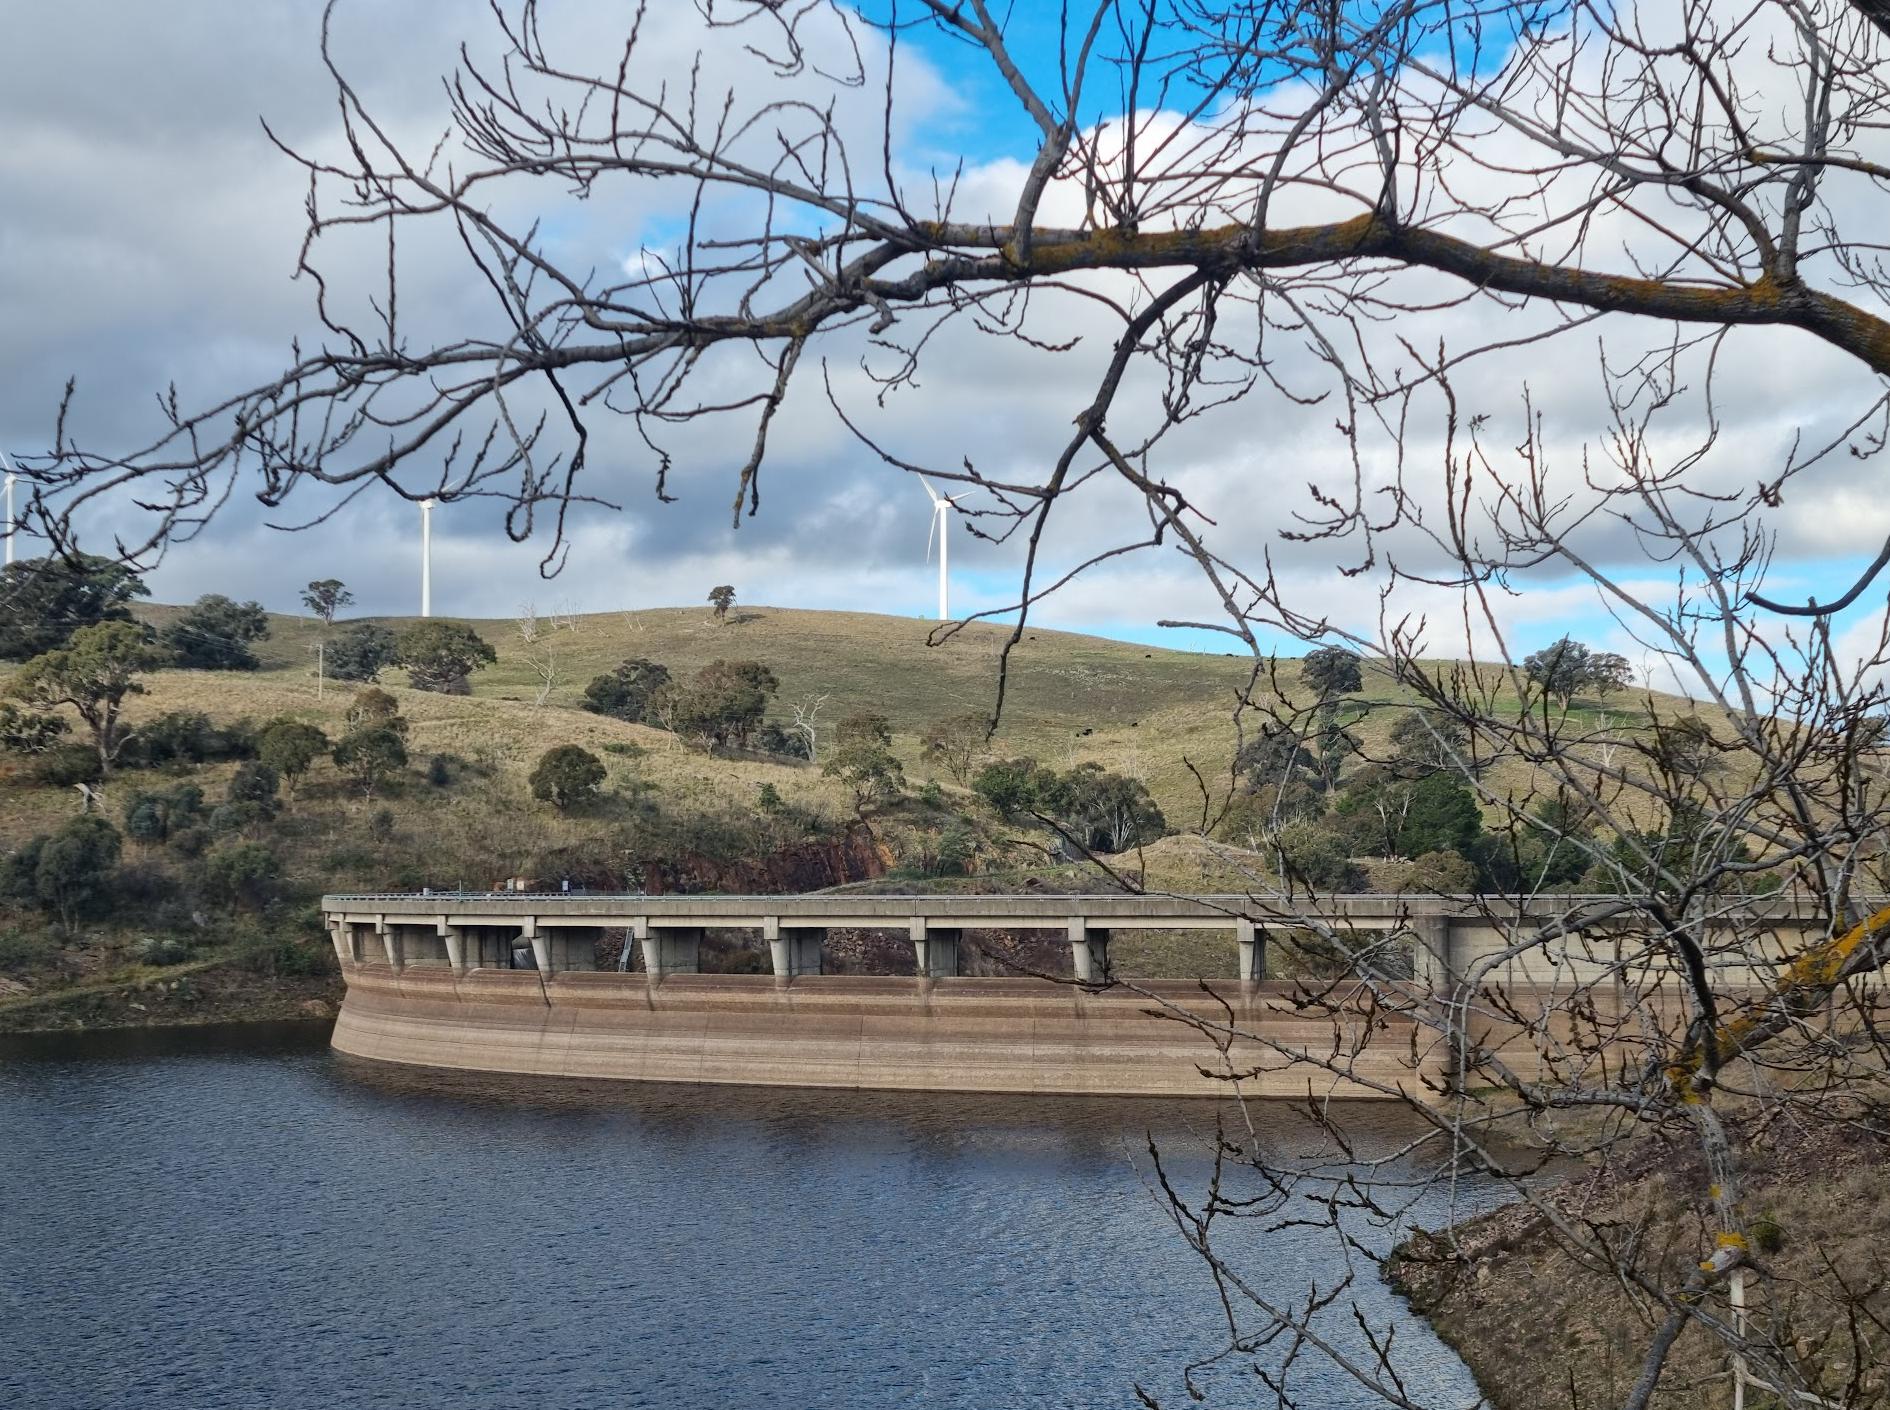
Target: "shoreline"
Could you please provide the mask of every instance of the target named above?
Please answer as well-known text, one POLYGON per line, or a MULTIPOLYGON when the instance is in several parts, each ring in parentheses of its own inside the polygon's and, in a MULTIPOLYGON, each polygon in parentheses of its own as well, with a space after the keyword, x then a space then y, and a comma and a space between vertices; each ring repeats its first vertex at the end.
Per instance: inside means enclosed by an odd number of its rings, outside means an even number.
POLYGON ((0 1003, 0 1037, 17 1034, 97 1033, 234 1024, 264 1024, 298 1020, 333 1021, 345 991, 341 976, 333 973, 305 976, 272 976, 256 974, 219 961, 201 965, 148 970, 110 981, 85 983, 18 994, 0 1003))

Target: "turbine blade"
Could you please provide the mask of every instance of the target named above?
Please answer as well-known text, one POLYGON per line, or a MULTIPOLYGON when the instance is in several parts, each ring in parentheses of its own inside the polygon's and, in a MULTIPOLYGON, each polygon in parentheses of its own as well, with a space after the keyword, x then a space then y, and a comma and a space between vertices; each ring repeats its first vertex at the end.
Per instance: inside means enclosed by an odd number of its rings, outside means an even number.
POLYGON ((934 540, 938 533, 941 515, 935 511, 930 517, 930 527, 928 533, 926 552, 926 562, 931 561, 934 540))
POLYGON ((941 500, 941 497, 935 489, 921 476, 920 482, 935 505, 941 500))

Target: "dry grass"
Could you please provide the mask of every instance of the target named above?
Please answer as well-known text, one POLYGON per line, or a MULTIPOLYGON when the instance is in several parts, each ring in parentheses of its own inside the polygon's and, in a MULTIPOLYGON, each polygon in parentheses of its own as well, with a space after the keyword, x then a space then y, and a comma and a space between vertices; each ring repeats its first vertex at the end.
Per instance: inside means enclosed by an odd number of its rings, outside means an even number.
MULTIPOLYGON (((1569 1257, 1527 1207, 1516 1204, 1453 1230, 1449 1240, 1423 1235, 1408 1245, 1419 1261, 1394 1265, 1394 1279, 1467 1363, 1497 1410, 1618 1405, 1639 1373, 1657 1309, 1639 1306, 1610 1274, 1569 1257)), ((1857 1352, 1865 1366, 1858 1404, 1882 1404, 1890 1388, 1890 1342, 1880 1322, 1890 1311, 1881 1249, 1890 1235, 1890 1203, 1881 1198, 1881 1164, 1887 1152, 1881 1136, 1853 1125, 1779 1122, 1743 1156, 1749 1167, 1746 1208, 1777 1223, 1783 1244, 1762 1257, 1769 1276, 1755 1280, 1750 1294, 1754 1329, 1767 1329, 1809 1370, 1837 1376, 1822 1392, 1837 1395, 1857 1352), (1851 1323, 1833 1299, 1842 1284, 1867 1293, 1868 1313, 1851 1323)), ((1575 1219, 1626 1237, 1634 1229, 1643 1258, 1663 1269, 1667 1286, 1678 1286, 1715 1235, 1701 1209, 1704 1177, 1678 1150, 1629 1147, 1616 1155, 1612 1168, 1569 1182, 1548 1196, 1575 1219)), ((1695 1324, 1677 1342, 1652 1403, 1664 1410, 1730 1405, 1728 1358, 1717 1341, 1695 1324)), ((1709 1314, 1727 1316, 1723 1290, 1710 1295, 1709 1314)))
MULTIPOLYGON (((774 716, 789 720, 791 704, 825 695, 822 720, 829 728, 850 712, 874 711, 890 719, 910 777, 920 781, 936 771, 919 756, 920 737, 936 720, 993 706, 1000 650, 1009 628, 978 623, 934 645, 935 624, 919 619, 759 606, 740 608, 719 626, 706 607, 585 615, 554 637, 560 676, 547 704, 575 708, 588 681, 631 656, 659 661, 683 677, 718 658, 760 660, 782 681, 774 716)), ((996 756, 1031 755, 1062 769, 1088 761, 1141 776, 1174 827, 1199 827, 1203 814, 1201 778, 1208 783, 1214 809, 1225 795, 1236 739, 1232 715, 1237 693, 1249 680, 1252 664, 1235 656, 1175 651, 1032 627, 1012 656, 1004 717, 991 747, 996 756)), ((566 712, 531 707, 540 685, 513 621, 467 619, 498 652, 498 663, 474 676, 472 698, 456 702, 466 729, 518 736, 514 722, 544 721, 545 743, 589 740, 566 712), (525 714, 486 713, 485 706, 520 705, 525 714)), ((272 636, 258 647, 265 669, 249 677, 203 676, 205 696, 191 705, 214 715, 228 711, 230 692, 270 687, 282 693, 240 711, 258 716, 313 705, 313 651, 320 625, 308 617, 272 616, 272 636)), ((1389 753, 1389 733, 1410 696, 1398 686, 1369 672, 1352 732, 1377 756, 1389 753)), ((1502 763, 1488 777, 1497 793, 1526 791, 1531 777, 1527 767, 1502 763)), ((1281 661, 1276 678, 1282 689, 1299 694, 1297 662, 1281 661)), ((1645 718, 1636 702, 1623 697, 1608 713, 1629 722, 1645 718)), ((157 622, 178 609, 150 606, 140 610, 157 622)), ((1684 708, 1683 701, 1658 698, 1659 714, 1684 708)), ((166 685, 174 700, 189 696, 182 683, 166 685)), ((409 619, 371 619, 397 630, 409 619)))
MULTIPOLYGON (((635 833, 638 799, 653 800, 670 817, 756 816, 763 786, 771 786, 797 818, 837 828, 852 811, 843 792, 811 766, 705 756, 665 732, 598 717, 575 708, 587 680, 632 655, 662 661, 681 677, 718 658, 753 658, 767 663, 783 683, 775 715, 786 719, 789 704, 824 694, 826 727, 859 710, 886 714, 914 784, 935 774, 918 751, 922 730, 941 717, 990 708, 1005 628, 978 625, 932 645, 933 624, 915 619, 744 607, 721 626, 704 607, 584 616, 555 637, 562 676, 545 706, 533 704, 537 683, 513 622, 471 622, 499 653, 497 665, 474 676, 472 696, 452 697, 409 690, 392 671, 387 685, 411 723, 412 776, 369 806, 326 762, 317 765, 290 817, 289 861, 315 879, 379 884, 424 874, 430 881, 487 880, 529 866, 533 857, 584 845, 606 831, 635 833), (579 743, 604 759, 612 801, 583 817, 565 818, 528 799, 527 776, 546 747, 579 743), (363 822, 382 807, 392 812, 396 839, 377 869, 356 847, 363 822), (452 789, 429 789, 418 773, 435 753, 457 759, 452 789), (354 849, 345 866, 323 861, 354 849)), ((1089 760, 1143 776, 1174 828, 1198 828, 1204 816, 1199 776, 1224 789, 1235 743, 1230 710, 1250 668, 1232 657, 1162 650, 1067 633, 1032 629, 1013 657, 1006 711, 992 753, 1033 755, 1062 769, 1089 760)), ((197 710, 220 722, 294 715, 339 736, 355 685, 332 683, 318 699, 312 668, 318 622, 277 615, 256 673, 156 672, 128 712, 133 723, 173 710, 197 710)), ((1255 855, 1180 834, 1122 862, 1154 888, 1178 891, 1245 891, 1265 870, 1255 855)), ((54 826, 77 806, 74 794, 9 786, 0 815, 0 846, 54 826)), ((1370 748, 1381 748, 1398 710, 1374 707, 1353 727, 1370 748)), ((127 774, 108 789, 114 814, 128 789, 153 785, 149 776, 127 774)), ((1361 700, 1368 706, 1391 706, 1399 692, 1372 678, 1361 700)), ((211 799, 220 797, 228 766, 193 773, 211 799)), ((1031 858, 995 845, 986 866, 1032 866, 1031 858)), ((971 806, 966 792, 942 779, 948 803, 971 806)), ((1509 779, 1498 770, 1498 789, 1527 787, 1526 772, 1509 779)), ((1281 663, 1280 682, 1294 690, 1297 666, 1281 663)), ((155 605, 140 610, 157 622, 179 610, 155 605)))

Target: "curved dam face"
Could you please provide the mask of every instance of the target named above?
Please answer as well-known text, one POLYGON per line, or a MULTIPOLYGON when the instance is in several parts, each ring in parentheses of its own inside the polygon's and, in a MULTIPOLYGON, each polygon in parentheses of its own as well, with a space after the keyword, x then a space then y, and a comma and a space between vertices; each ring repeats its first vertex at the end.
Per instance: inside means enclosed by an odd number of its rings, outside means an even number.
MULTIPOLYGON (((1550 1008, 1572 983, 1593 986, 1602 1010, 1624 982, 1641 1022, 1686 1024, 1684 1006, 1662 996, 1664 972, 1612 898, 1548 897, 1508 919, 1467 898, 1337 897, 1322 903, 1327 922, 1401 963, 1395 984, 1433 1017, 1420 1028, 1401 1004, 1374 1008, 1364 985, 1318 1010, 1292 985, 1267 980, 1265 935, 1307 923, 1234 896, 925 895, 677 896, 425 892, 325 896, 323 908, 348 990, 332 1043, 353 1056, 433 1067, 587 1078, 931 1091, 1168 1096, 1229 1095, 1264 1097, 1430 1097, 1456 1073, 1445 1034, 1501 1054, 1512 1071, 1529 1078, 1557 1056, 1576 1016, 1550 1008), (1222 929, 1233 979, 1109 985, 1111 936, 1124 929, 1222 929), (1075 984, 1036 978, 961 976, 960 944, 978 929, 1059 933, 1068 944, 1075 984), (903 932, 913 951, 912 977, 823 975, 823 942, 830 928, 903 932), (701 974, 700 948, 708 929, 746 931, 766 947, 771 974, 701 974), (599 971, 606 931, 642 957, 641 971, 599 971), (1547 924, 1557 937, 1548 944, 1515 940, 1547 924), (1460 1009, 1453 995, 1498 995, 1460 1009)), ((1822 921, 1797 902, 1757 899, 1714 921, 1720 982, 1764 987, 1778 958, 1799 952, 1822 921)))
MULTIPOLYGON (((1241 1041, 1225 1057, 1203 1032, 1160 1011, 1165 1003, 1223 1025, 1291 986, 1221 984, 1219 1001, 1188 981, 1151 981, 1141 986, 1161 1000, 1119 990, 1096 993, 1034 979, 801 976, 784 986, 768 975, 674 974, 651 984, 644 974, 425 969, 346 965, 348 992, 331 1040, 337 1050, 355 1057, 433 1067, 578 1078, 954 1092, 1226 1097, 1234 1090, 1226 1079, 1203 1073, 1240 1072, 1243 1096, 1306 1097, 1309 1085, 1320 1095, 1359 1097, 1393 1095, 1334 1077, 1327 1083, 1304 1064, 1292 1068, 1264 1043, 1241 1041)), ((1368 1044, 1362 1022, 1340 1040, 1365 1046, 1351 1062, 1360 1075, 1418 1095, 1425 1082, 1414 1066, 1410 1027, 1378 1019, 1368 1044)), ((1268 1003, 1263 1032, 1283 1044, 1330 1052, 1335 1035, 1331 1016, 1287 1017, 1268 1003)), ((1442 1054, 1422 1066, 1442 1070, 1442 1054)))

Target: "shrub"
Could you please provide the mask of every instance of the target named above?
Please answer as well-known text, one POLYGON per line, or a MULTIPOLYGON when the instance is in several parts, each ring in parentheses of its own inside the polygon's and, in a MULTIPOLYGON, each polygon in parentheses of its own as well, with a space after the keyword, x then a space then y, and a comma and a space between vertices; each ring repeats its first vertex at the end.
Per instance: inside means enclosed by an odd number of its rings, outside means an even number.
POLYGON ((1786 1241, 1784 1227, 1777 1219, 1767 1214, 1759 1214, 1748 1222, 1748 1233, 1754 1247, 1762 1254, 1775 1255, 1783 1249, 1786 1241))
POLYGON ((376 788, 406 766, 408 760, 403 729, 390 722, 364 724, 353 729, 334 748, 333 757, 338 768, 362 789, 364 797, 372 797, 376 788))
POLYGON ((193 825, 172 832, 169 840, 171 849, 179 855, 186 858, 197 858, 208 848, 211 838, 209 831, 201 825, 193 825))
POLYGON ((147 845, 156 845, 166 840, 169 834, 168 820, 160 801, 147 795, 138 795, 129 801, 124 814, 125 832, 132 841, 147 845))
POLYGON ((1412 860, 1398 889, 1405 892, 1455 894, 1473 893, 1478 890, 1478 867, 1470 859, 1453 851, 1438 850, 1424 853, 1412 860))
POLYGON ((126 834, 134 840, 149 845, 165 841, 187 823, 201 815, 203 800, 202 790, 194 785, 182 785, 166 791, 143 791, 132 794, 125 802, 123 812, 126 834))
POLYGON ((768 722, 762 727, 755 740, 756 747, 763 752, 783 757, 806 760, 811 757, 807 738, 797 731, 786 729, 774 722, 768 722))
POLYGON ((149 925, 149 911, 177 898, 181 889, 177 880, 171 873, 155 865, 132 863, 119 866, 112 885, 117 906, 136 908, 140 913, 140 918, 149 925))
POLYGON ((452 777, 446 757, 436 753, 429 760, 426 773, 428 783, 435 787, 445 787, 451 785, 452 777))
POLYGON ((230 781, 226 796, 231 803, 249 803, 266 812, 273 812, 279 785, 278 775, 272 767, 259 761, 247 761, 238 767, 230 781))
POLYGON ((623 662, 607 674, 596 677, 586 686, 582 707, 586 711, 630 722, 648 722, 657 694, 670 685, 671 675, 666 666, 643 658, 632 658, 623 662))
POLYGON ((410 683, 415 689, 450 694, 466 694, 468 678, 472 672, 496 661, 495 650, 472 629, 458 623, 426 619, 407 628, 396 639, 396 662, 407 669, 410 683))
POLYGON ((884 716, 864 714, 850 717, 841 723, 837 734, 838 743, 822 770, 824 776, 838 779, 851 792, 856 810, 863 813, 868 806, 897 796, 903 791, 905 783, 902 765, 889 747, 892 732, 884 716))
POLYGON ((396 829, 396 818, 391 809, 383 807, 375 811, 369 818, 367 829, 370 839, 378 843, 384 843, 392 839, 396 829))
POLYGON ((530 778, 531 795, 562 810, 596 797, 606 775, 603 764, 597 757, 580 746, 567 744, 553 747, 542 755, 530 778))
POLYGON ((779 689, 778 679, 760 662, 716 660, 698 672, 686 689, 667 688, 653 707, 666 712, 678 732, 693 736, 705 744, 746 746, 762 724, 768 701, 779 689))
POLYGON ((190 949, 174 937, 147 937, 136 940, 131 948, 131 958, 138 963, 166 968, 190 959, 190 949))
POLYGON ((1054 782, 1055 774, 1029 757, 992 762, 979 771, 972 783, 973 791, 1008 818, 1036 807, 1047 785, 1054 782))
POLYGON ((224 803, 210 812, 208 820, 209 831, 218 836, 225 836, 259 826, 271 818, 271 811, 264 805, 248 801, 224 803))
POLYGON ((199 712, 173 711, 160 716, 138 728, 127 746, 127 756, 149 766, 176 760, 203 762, 213 755, 217 733, 208 716, 199 712))
POLYGON ((976 854, 977 839, 969 827, 961 822, 953 822, 942 831, 937 850, 937 870, 940 875, 964 875, 969 871, 976 854))
POLYGON ((332 745, 325 733, 314 725, 288 718, 280 717, 264 725, 257 735, 257 759, 278 774, 292 797, 300 779, 332 745))
POLYGON ((7 859, 1 880, 7 893, 57 916, 68 930, 83 916, 94 913, 108 896, 121 849, 120 836, 105 819, 93 813, 75 816, 53 834, 37 836, 7 859))
POLYGON ((40 755, 56 745, 70 731, 67 722, 58 716, 20 709, 8 702, 0 705, 0 750, 21 755, 40 755))
POLYGON ((259 602, 238 603, 222 594, 207 594, 159 631, 159 641, 182 667, 209 670, 254 670, 260 665, 249 644, 269 636, 268 619, 259 602))
POLYGON ((252 972, 272 977, 297 977, 327 973, 333 969, 332 951, 325 945, 317 947, 287 936, 247 933, 237 943, 233 957, 237 965, 252 972))
POLYGON ((256 753, 256 738, 246 721, 220 727, 199 711, 171 711, 141 725, 130 733, 120 754, 120 762, 130 767, 151 767, 174 762, 200 763, 251 757, 256 753))
POLYGON ((1281 828, 1276 839, 1278 857, 1290 879, 1321 890, 1346 891, 1362 889, 1363 879, 1357 867, 1352 863, 1344 840, 1336 831, 1320 822, 1300 821, 1281 828))
POLYGON ((757 801, 759 807, 765 814, 776 815, 786 810, 786 802, 772 782, 763 782, 759 787, 757 801))
POLYGON ((600 746, 605 753, 631 759, 640 759, 648 753, 641 745, 626 741, 608 741, 600 746))
POLYGON ((398 701, 390 693, 373 686, 369 686, 355 693, 345 718, 351 731, 367 726, 385 726, 396 729, 404 737, 407 731, 407 723, 400 714, 398 701))
POLYGON ((38 932, 14 931, 0 931, 0 972, 21 973, 50 964, 58 955, 58 947, 50 937, 38 932))
POLYGON ((363 623, 351 627, 339 634, 325 649, 325 668, 329 677, 337 680, 372 682, 381 670, 393 663, 397 654, 394 633, 386 627, 370 623, 363 623))
POLYGON ((56 745, 35 756, 31 772, 35 781, 52 787, 71 787, 81 784, 96 784, 103 777, 102 765, 96 750, 86 745, 74 743, 56 745))
POLYGON ((221 846, 203 858, 203 880, 207 891, 216 898, 234 906, 259 907, 272 897, 281 871, 280 861, 270 848, 259 842, 239 842, 221 846))

